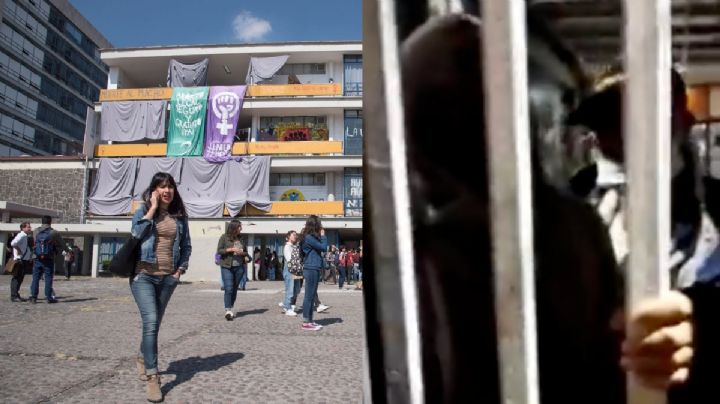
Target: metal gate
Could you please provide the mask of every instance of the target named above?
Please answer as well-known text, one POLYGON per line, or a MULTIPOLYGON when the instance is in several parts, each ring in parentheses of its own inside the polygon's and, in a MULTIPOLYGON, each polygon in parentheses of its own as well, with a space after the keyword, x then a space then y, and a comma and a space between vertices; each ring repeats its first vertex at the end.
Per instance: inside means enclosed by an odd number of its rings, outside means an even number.
MULTIPOLYGON (((463 9, 459 0, 429 0, 425 3, 396 0, 364 0, 364 75, 367 142, 364 167, 368 183, 366 226, 374 241, 366 245, 366 253, 374 259, 366 261, 365 294, 372 389, 367 398, 377 402, 425 402, 418 315, 417 286, 414 278, 413 243, 399 58, 399 31, 407 30, 410 19, 422 20, 431 14, 454 12, 463 9)), ((485 99, 488 140, 496 308, 501 302, 504 316, 497 315, 501 389, 503 403, 539 403, 534 283, 532 200, 530 160, 525 0, 481 1, 483 49, 486 93, 494 95, 485 99)), ((642 299, 668 288, 667 262, 670 237, 669 184, 670 132, 671 0, 640 1, 624 0, 625 36, 626 106, 624 132, 634 134, 627 137, 626 155, 643 158, 627 158, 629 217, 628 225, 630 252, 626 300, 631 309, 642 299)), ((629 378, 628 403, 663 403, 664 395, 641 388, 629 378)))

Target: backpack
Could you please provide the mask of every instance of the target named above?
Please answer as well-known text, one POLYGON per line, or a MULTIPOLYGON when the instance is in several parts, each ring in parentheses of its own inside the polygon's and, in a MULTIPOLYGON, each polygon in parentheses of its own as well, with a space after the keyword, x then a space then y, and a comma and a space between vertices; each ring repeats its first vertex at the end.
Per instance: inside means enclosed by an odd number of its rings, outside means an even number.
POLYGON ((52 238, 51 229, 47 228, 40 231, 35 238, 34 252, 37 258, 41 260, 45 260, 54 258, 55 252, 55 244, 52 238))
POLYGON ((288 262, 288 270, 292 275, 299 276, 303 275, 303 259, 301 251, 299 245, 293 245, 290 259, 288 262))

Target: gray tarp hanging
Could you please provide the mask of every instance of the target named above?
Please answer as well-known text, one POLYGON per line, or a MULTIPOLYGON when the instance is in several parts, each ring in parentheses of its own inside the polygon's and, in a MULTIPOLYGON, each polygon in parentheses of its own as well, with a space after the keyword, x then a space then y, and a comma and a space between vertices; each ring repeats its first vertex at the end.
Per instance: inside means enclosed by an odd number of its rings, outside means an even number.
POLYGON ((100 161, 98 170, 90 196, 88 199, 88 211, 92 214, 107 216, 120 215, 124 215, 129 213, 131 209, 132 197, 138 163, 138 159, 134 158, 102 158, 100 161))
POLYGON ((101 140, 127 142, 145 139, 163 139, 165 135, 165 126, 167 107, 167 101, 155 100, 151 101, 129 101, 107 102, 102 103, 101 124, 101 140))
POLYGON ((269 182, 270 166, 271 160, 270 156, 252 156, 248 157, 244 157, 239 161, 230 160, 225 163, 228 167, 228 177, 227 190, 225 200, 230 216, 234 216, 241 212, 244 205, 247 203, 262 211, 270 211, 272 205, 269 194, 269 182))
POLYGON ((171 59, 169 64, 167 81, 168 87, 184 87, 207 86, 207 79, 209 60, 210 59, 206 58, 201 61, 193 64, 184 64, 179 62, 174 59, 171 59))
POLYGON ((288 58, 287 54, 282 56, 266 57, 250 57, 250 64, 246 78, 246 84, 256 84, 264 80, 271 79, 274 75, 286 62, 288 58))
POLYGON ((227 184, 227 164, 221 164, 211 163, 202 158, 185 158, 182 163, 181 184, 178 184, 178 191, 182 198, 189 217, 193 218, 202 217, 223 217, 223 212, 225 195, 227 184))
POLYGON ((176 158, 140 158, 138 162, 138 167, 134 190, 133 193, 133 200, 142 200, 142 194, 149 185, 152 178, 157 172, 165 172, 172 175, 179 187, 183 160, 176 158))

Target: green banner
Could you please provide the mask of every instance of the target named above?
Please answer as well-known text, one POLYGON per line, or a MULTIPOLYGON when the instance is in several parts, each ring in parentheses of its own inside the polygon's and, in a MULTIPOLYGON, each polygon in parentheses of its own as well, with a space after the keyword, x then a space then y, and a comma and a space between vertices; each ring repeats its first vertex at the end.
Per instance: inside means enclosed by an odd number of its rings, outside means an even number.
POLYGON ((167 156, 175 157, 190 156, 202 156, 203 148, 208 91, 209 87, 179 87, 173 89, 167 144, 167 156))

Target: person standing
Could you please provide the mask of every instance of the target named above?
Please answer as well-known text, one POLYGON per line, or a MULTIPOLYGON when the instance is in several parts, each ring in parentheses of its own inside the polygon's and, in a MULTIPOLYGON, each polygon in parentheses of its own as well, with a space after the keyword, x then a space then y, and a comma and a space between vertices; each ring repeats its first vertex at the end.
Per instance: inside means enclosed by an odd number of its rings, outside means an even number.
POLYGON ((74 251, 71 246, 70 251, 64 252, 63 253, 64 258, 65 274, 66 280, 70 281, 71 275, 71 270, 73 265, 75 261, 75 255, 74 251))
POLYGON ((267 267, 268 280, 271 281, 275 281, 276 279, 276 273, 278 262, 276 253, 273 251, 267 261, 268 262, 267 267))
POLYGON ((345 247, 341 246, 339 255, 338 256, 338 289, 342 289, 344 285, 347 273, 347 256, 348 254, 345 247))
POLYGON ((304 255, 303 262, 303 275, 305 283, 305 292, 303 306, 303 321, 302 330, 315 331, 319 330, 323 327, 313 321, 313 301, 317 291, 320 273, 323 263, 321 253, 327 250, 327 239, 319 217, 315 215, 311 215, 306 222, 305 227, 302 232, 302 250, 304 255))
POLYGON ((141 239, 136 275, 132 279, 130 287, 142 320, 142 337, 140 347, 140 354, 136 362, 141 379, 146 381, 147 400, 151 402, 159 402, 163 400, 158 369, 158 332, 168 303, 182 276, 186 272, 192 250, 187 215, 182 199, 176 192, 176 183, 170 174, 159 172, 153 176, 148 187, 142 194, 144 203, 136 211, 132 220, 132 236, 141 239))
POLYGON ((19 291, 24 279, 25 273, 32 268, 32 257, 31 244, 29 236, 32 232, 31 224, 27 221, 20 224, 20 231, 13 239, 10 244, 13 252, 13 259, 15 263, 12 274, 11 287, 11 302, 22 302, 27 301, 20 296, 19 291))
POLYGON ((254 280, 258 281, 261 280, 260 277, 261 273, 262 255, 260 249, 261 248, 256 247, 253 254, 253 262, 254 280))
POLYGON ((240 238, 242 227, 241 221, 236 220, 232 220, 229 225, 225 234, 221 235, 217 247, 217 252, 221 257, 220 267, 224 288, 224 295, 225 317, 226 321, 232 321, 235 317, 233 309, 237 296, 238 288, 245 274, 245 260, 246 252, 240 238))
POLYGON ((360 279, 360 273, 359 254, 359 250, 355 249, 356 250, 353 250, 352 258, 353 262, 352 266, 353 280, 357 283, 360 279))
POLYGON ((42 224, 40 228, 36 229, 33 235, 35 259, 33 266, 33 277, 31 287, 31 295, 30 300, 34 305, 37 301, 37 297, 39 292, 39 284, 41 273, 44 273, 45 293, 48 304, 57 303, 53 289, 53 285, 55 258, 59 252, 67 252, 68 248, 65 242, 57 231, 51 227, 52 222, 52 218, 46 215, 42 217, 42 224))
POLYGON ((301 282, 302 279, 295 280, 294 275, 289 272, 289 267, 288 265, 291 260, 293 254, 293 250, 300 248, 296 245, 297 239, 297 232, 293 230, 287 232, 285 245, 283 249, 284 263, 283 269, 284 287, 284 300, 282 304, 282 310, 285 315, 290 316, 296 316, 297 313, 294 310, 294 306, 293 297, 297 298, 294 292, 295 282, 301 282))

